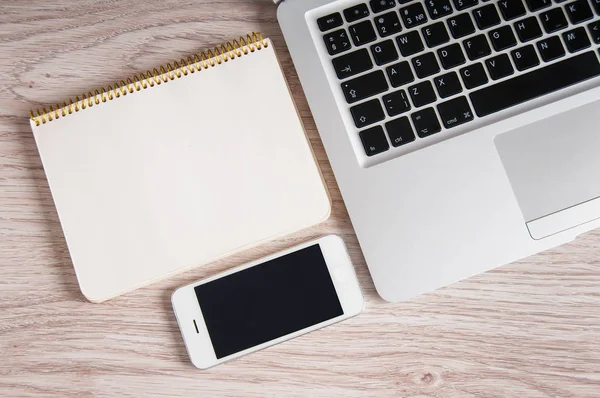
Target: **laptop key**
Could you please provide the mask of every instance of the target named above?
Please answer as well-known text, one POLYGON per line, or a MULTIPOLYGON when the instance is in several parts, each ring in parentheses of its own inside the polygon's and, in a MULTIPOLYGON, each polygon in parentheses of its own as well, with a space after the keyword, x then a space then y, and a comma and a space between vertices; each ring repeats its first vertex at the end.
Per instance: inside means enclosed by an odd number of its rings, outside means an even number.
POLYGON ((461 96, 442 103, 437 106, 441 121, 443 126, 448 129, 461 125, 474 119, 470 106, 465 96, 461 96))
POLYGON ((378 70, 367 74, 347 81, 341 84, 342 89, 346 100, 349 103, 354 103, 374 95, 384 92, 388 90, 388 85, 383 72, 378 70))
POLYGON ((461 11, 467 8, 472 7, 478 4, 480 2, 477 0, 453 0, 456 10, 461 11))
POLYGON ((591 0, 593 6, 595 10, 596 14, 600 16, 600 0, 591 0))
POLYGON ((593 13, 587 1, 588 0, 577 0, 573 2, 566 4, 564 8, 572 24, 577 24, 590 19, 593 18, 593 13))
POLYGON ((561 8, 555 8, 542 13, 539 16, 542 23, 545 31, 549 34, 555 32, 564 28, 568 26, 568 24, 564 13, 561 8))
POLYGON ((588 25, 588 28, 593 41, 596 44, 600 44, 600 21, 595 21, 588 25))
POLYGON ((399 58, 398 53, 392 40, 387 40, 371 46, 371 51, 377 65, 382 65, 396 60, 399 58))
POLYGON ((539 51, 543 61, 548 62, 556 59, 561 57, 565 55, 565 50, 559 37, 557 36, 552 36, 537 42, 537 47, 539 51))
POLYGON ((317 19, 317 23, 319 28, 322 32, 329 30, 342 25, 343 21, 341 15, 338 13, 334 13, 317 19))
POLYGON ((528 45, 511 51, 511 55, 516 66, 517 70, 522 71, 531 68, 540 64, 540 63, 533 45, 528 45))
POLYGON ((374 13, 378 13, 388 9, 393 8, 396 6, 396 0, 371 0, 369 3, 371 8, 374 13))
POLYGON ((475 60, 491 54, 491 49, 486 38, 483 34, 481 34, 463 41, 463 45, 468 56, 470 60, 475 60))
POLYGON ((359 135, 360 137, 367 156, 373 156, 389 149, 389 145, 384 132, 383 127, 379 126, 376 126, 360 132, 359 135))
POLYGON ((375 24, 380 36, 382 37, 386 37, 399 32, 403 29, 402 28, 400 21, 396 12, 394 11, 388 13, 380 15, 375 18, 375 24))
POLYGON ((569 52, 572 53, 579 51, 588 47, 591 45, 590 41, 583 27, 579 27, 570 31, 568 31, 562 34, 564 40, 566 45, 569 52))
POLYGON ((484 69, 481 63, 476 63, 463 68, 459 72, 461 76, 466 88, 469 89, 477 87, 487 83, 488 79, 484 69))
POLYGON ((500 54, 500 55, 487 59, 485 63, 491 78, 494 80, 497 80, 502 78, 513 74, 514 70, 507 54, 500 54))
POLYGON ((394 147, 398 147, 405 144, 415 141, 415 135, 409 121, 408 117, 405 116, 385 123, 385 127, 388 133, 391 142, 394 147))
POLYGON ((451 14, 453 10, 449 0, 426 0, 426 6, 429 12, 430 17, 433 19, 437 19, 451 14))
POLYGON ((398 87, 411 82, 415 80, 413 73, 409 65, 409 61, 405 61, 392 65, 386 68, 386 71, 390 80, 392 87, 398 87))
POLYGON ((526 11, 525 7, 522 0, 502 0, 498 2, 498 7, 499 7, 504 19, 508 21, 519 17, 525 15, 526 11))
POLYGON ((364 18, 370 15, 367 5, 363 3, 364 4, 359 4, 355 6, 344 10, 343 12, 347 22, 353 22, 360 19, 364 18))
POLYGON ((427 17, 424 10, 423 6, 420 2, 416 2, 400 9, 400 14, 404 22, 406 27, 409 28, 423 24, 427 22, 427 17))
POLYGON ((433 51, 425 54, 420 55, 412 59, 412 63, 416 73, 419 78, 424 78, 430 76, 439 72, 440 68, 433 51))
POLYGON ((448 26, 453 37, 456 39, 463 37, 475 32, 475 27, 468 13, 464 13, 449 18, 447 21, 448 26))
POLYGON ((350 49, 352 47, 345 29, 341 29, 328 34, 323 36, 327 49, 330 55, 334 55, 350 49))
POLYGON ((433 80, 439 95, 442 98, 446 98, 459 93, 462 92, 462 86, 456 73, 457 72, 450 72, 440 76, 436 76, 433 80))
POLYGON ((422 33, 428 46, 431 48, 445 43, 449 41, 449 36, 445 26, 443 22, 438 22, 431 25, 422 28, 422 33))
POLYGON ((433 108, 429 107, 414 113, 411 116, 416 130, 419 137, 423 138, 431 135, 441 131, 441 127, 439 121, 435 112, 433 108))
POLYGON ((423 81, 408 88, 412 101, 415 107, 420 107, 433 102, 436 100, 436 96, 432 86, 431 82, 427 81, 423 81))
POLYGON ((514 77, 473 92, 469 95, 475 112, 480 118, 525 102, 573 85, 600 75, 600 64, 594 51, 589 51, 581 54, 514 77))
POLYGON ((473 16, 479 29, 486 29, 495 25, 500 24, 501 21, 498 12, 493 4, 489 4, 484 6, 477 9, 473 10, 473 16))
POLYGON ((350 109, 354 122, 357 128, 361 128, 379 121, 383 120, 385 117, 385 115, 379 100, 377 98, 372 100, 368 101, 352 107, 350 109))
POLYGON ((516 39, 510 27, 511 26, 503 26, 489 32, 489 37, 495 50, 497 51, 501 51, 516 45, 517 43, 516 39))
POLYGON ((542 31, 536 18, 532 16, 516 22, 514 23, 514 27, 521 42, 526 42, 542 36, 542 31))
POLYGON ((339 79, 344 79, 373 68, 373 64, 367 50, 365 49, 361 49, 333 59, 332 62, 337 75, 339 79))
POLYGON ((442 64, 445 69, 449 69, 454 67, 465 63, 466 61, 465 57, 459 44, 455 43, 438 50, 438 55, 442 64))
POLYGON ((401 90, 385 95, 382 99, 385 107, 389 116, 392 117, 398 115, 407 111, 411 109, 406 92, 404 90, 401 90))
POLYGON ((424 50, 424 46, 419 34, 417 31, 412 31, 405 34, 401 35, 396 38, 397 43, 399 47, 401 54, 405 57, 412 55, 424 50))
POLYGON ((551 0, 525 0, 530 11, 533 12, 540 10, 544 8, 549 7, 553 4, 551 0))
POLYGON ((349 27, 349 31, 355 46, 359 46, 375 40, 377 37, 372 25, 370 21, 367 20, 354 25, 349 27))

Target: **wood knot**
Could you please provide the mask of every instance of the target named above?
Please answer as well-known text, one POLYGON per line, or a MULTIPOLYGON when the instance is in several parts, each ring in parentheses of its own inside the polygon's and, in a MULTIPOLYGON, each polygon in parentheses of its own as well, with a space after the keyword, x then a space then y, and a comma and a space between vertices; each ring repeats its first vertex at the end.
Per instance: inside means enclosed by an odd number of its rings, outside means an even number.
POLYGON ((430 372, 426 372, 421 378, 421 382, 428 385, 434 383, 435 379, 434 374, 433 376, 430 372))

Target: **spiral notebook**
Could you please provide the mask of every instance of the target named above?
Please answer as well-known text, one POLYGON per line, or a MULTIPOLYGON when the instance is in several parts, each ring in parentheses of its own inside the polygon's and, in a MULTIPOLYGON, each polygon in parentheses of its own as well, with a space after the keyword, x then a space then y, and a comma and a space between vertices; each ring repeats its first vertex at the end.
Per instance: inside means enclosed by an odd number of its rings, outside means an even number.
POLYGON ((31 125, 82 292, 90 301, 100 302, 188 269, 324 221, 330 214, 330 201, 271 42, 254 33, 203 53, 146 72, 62 104, 31 112, 31 125))

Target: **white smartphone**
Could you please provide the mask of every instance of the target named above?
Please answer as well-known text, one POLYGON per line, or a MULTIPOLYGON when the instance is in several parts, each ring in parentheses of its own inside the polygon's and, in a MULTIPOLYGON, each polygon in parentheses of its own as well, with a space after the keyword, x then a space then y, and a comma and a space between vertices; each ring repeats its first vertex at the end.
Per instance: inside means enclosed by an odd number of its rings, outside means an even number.
POLYGON ((268 347, 359 314, 364 306, 363 298, 353 266, 342 238, 330 235, 243 265, 206 279, 178 288, 172 295, 172 305, 191 361, 197 368, 205 369, 252 352, 268 347))

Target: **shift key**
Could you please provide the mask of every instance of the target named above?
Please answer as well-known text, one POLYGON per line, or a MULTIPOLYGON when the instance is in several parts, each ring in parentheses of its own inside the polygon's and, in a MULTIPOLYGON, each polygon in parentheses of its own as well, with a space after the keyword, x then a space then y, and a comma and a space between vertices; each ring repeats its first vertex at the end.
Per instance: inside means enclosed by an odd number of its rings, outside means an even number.
POLYGON ((355 78, 341 84, 347 103, 354 103, 388 90, 388 85, 384 73, 380 70, 355 78))

